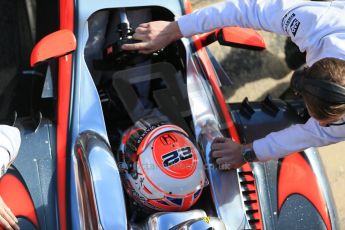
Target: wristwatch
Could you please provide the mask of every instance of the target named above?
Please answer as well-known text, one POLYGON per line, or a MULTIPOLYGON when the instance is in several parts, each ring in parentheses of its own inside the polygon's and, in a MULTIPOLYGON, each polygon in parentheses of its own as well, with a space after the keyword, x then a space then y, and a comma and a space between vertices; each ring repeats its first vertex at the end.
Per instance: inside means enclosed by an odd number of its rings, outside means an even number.
POLYGON ((250 162, 254 162, 258 161, 258 159, 253 149, 249 147, 244 146, 242 150, 242 154, 244 161, 250 163, 250 162))

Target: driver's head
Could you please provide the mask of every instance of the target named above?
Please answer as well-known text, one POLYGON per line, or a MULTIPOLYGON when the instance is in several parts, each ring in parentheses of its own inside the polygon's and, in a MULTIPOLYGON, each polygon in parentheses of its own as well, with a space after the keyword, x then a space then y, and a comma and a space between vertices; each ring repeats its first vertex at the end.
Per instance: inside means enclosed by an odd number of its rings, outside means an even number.
MULTIPOLYGON (((334 122, 338 120, 345 115, 345 103, 333 102, 331 96, 323 94, 324 93, 314 95, 306 91, 302 91, 302 95, 310 115, 319 121, 321 125, 334 122)), ((315 63, 309 68, 305 69, 303 75, 305 79, 316 80, 323 80, 335 83, 340 86, 345 87, 345 61, 340 59, 332 58, 325 58, 320 60, 315 63)), ((345 94, 344 97, 345 100, 345 94)))

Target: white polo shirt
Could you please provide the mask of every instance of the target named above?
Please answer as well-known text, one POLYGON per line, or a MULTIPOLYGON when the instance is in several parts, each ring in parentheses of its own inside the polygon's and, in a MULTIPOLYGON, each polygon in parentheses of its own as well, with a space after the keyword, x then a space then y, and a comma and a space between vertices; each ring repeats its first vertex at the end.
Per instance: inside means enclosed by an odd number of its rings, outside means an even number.
POLYGON ((14 127, 4 125, 0 125, 0 177, 5 173, 7 169, 14 160, 18 153, 19 148, 21 142, 20 133, 18 129, 14 127))
MULTIPOLYGON (((182 34, 186 37, 210 31, 214 29, 229 26, 237 26, 264 30, 284 35, 291 37, 292 41, 298 46, 301 52, 306 51, 306 61, 308 66, 323 58, 330 57, 345 60, 345 1, 316 2, 295 0, 229 0, 196 11, 191 14, 183 16, 178 19, 178 24, 182 34)), ((293 152, 302 150, 309 147, 317 147, 339 142, 345 140, 345 125, 341 126, 321 127, 315 119, 310 118, 306 124, 300 125, 294 125, 281 131, 272 133, 261 139, 254 141, 253 146, 259 160, 277 159, 293 152)))

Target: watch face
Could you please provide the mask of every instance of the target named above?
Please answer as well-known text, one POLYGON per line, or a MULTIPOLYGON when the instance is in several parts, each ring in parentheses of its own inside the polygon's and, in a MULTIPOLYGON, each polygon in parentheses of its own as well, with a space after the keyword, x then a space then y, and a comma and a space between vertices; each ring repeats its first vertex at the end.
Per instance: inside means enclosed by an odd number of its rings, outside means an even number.
POLYGON ((243 151, 243 157, 246 162, 252 162, 257 161, 257 158, 255 153, 253 149, 249 148, 245 149, 243 151))

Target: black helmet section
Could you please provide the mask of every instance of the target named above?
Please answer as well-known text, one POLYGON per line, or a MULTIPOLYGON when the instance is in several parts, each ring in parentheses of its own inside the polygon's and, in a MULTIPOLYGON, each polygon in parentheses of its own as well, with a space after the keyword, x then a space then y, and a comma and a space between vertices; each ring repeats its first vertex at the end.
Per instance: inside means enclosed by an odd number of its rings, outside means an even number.
POLYGON ((160 126, 168 123, 168 121, 166 117, 162 116, 160 117, 146 117, 142 118, 136 122, 134 126, 128 130, 130 135, 129 136, 126 143, 125 144, 125 150, 129 152, 133 152, 137 153, 137 149, 141 142, 147 134, 156 128, 160 126))
POLYGON ((296 92, 300 94, 307 93, 314 96, 323 101, 335 104, 341 104, 345 103, 345 87, 335 83, 325 80, 314 79, 310 79, 305 77, 308 70, 307 68, 303 68, 295 71, 291 79, 290 87, 296 92))

